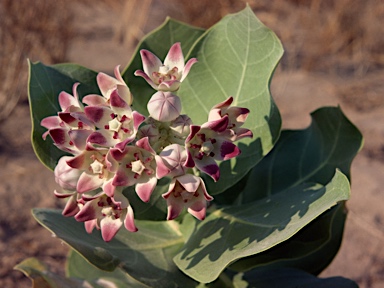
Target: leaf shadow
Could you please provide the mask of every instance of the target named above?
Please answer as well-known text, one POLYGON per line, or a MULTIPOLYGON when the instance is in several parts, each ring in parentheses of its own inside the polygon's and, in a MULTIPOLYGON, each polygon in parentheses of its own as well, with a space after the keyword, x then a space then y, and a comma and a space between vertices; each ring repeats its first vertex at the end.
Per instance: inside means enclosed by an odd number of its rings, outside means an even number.
POLYGON ((217 261, 223 261, 222 270, 228 264, 242 257, 259 253, 268 249, 287 239, 301 229, 304 225, 300 224, 301 220, 307 215, 310 205, 322 196, 326 192, 326 187, 313 187, 313 185, 306 184, 301 186, 299 191, 298 187, 281 192, 255 202, 230 208, 224 208, 213 213, 203 222, 199 223, 195 228, 193 235, 179 253, 180 259, 188 262, 185 269, 192 269, 202 261, 209 261, 212 265, 217 261), (297 196, 301 193, 308 193, 304 196, 297 196), (295 194, 291 198, 291 194, 295 194))

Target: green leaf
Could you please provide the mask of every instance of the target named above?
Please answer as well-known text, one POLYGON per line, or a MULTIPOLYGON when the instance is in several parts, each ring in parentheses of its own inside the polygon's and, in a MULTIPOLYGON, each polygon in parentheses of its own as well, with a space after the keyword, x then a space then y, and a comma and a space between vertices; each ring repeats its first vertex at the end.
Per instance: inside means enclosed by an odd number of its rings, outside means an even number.
POLYGON ((159 57, 159 59, 163 60, 173 44, 177 42, 181 42, 181 47, 184 55, 187 55, 189 51, 199 37, 203 34, 205 30, 200 28, 194 27, 167 17, 165 22, 160 26, 145 37, 142 40, 137 47, 133 57, 124 72, 122 76, 129 86, 134 97, 133 108, 144 115, 148 115, 147 108, 147 103, 152 95, 156 92, 143 78, 134 76, 134 72, 137 70, 142 70, 142 61, 139 53, 142 48, 150 51, 159 57))
POLYGON ((282 287, 287 288, 337 288, 341 287, 346 288, 358 288, 358 285, 354 281, 342 277, 318 278, 301 270, 289 268, 282 268, 278 269, 256 269, 245 274, 241 273, 233 276, 234 288, 252 287, 263 288, 278 288, 282 287))
POLYGON ((319 183, 324 185, 329 182, 333 175, 336 168, 341 170, 350 179, 350 166, 352 161, 362 146, 363 139, 361 134, 357 128, 347 119, 339 107, 325 107, 317 110, 311 114, 312 120, 311 124, 307 129, 294 131, 294 130, 283 131, 278 142, 270 154, 265 157, 251 172, 249 176, 249 180, 244 190, 241 201, 245 203, 259 199, 306 182, 312 182, 319 183))
POLYGON ((43 263, 35 258, 28 258, 23 261, 13 268, 22 272, 32 280, 32 288, 67 288, 84 287, 84 281, 77 279, 73 279, 66 278, 50 271, 48 267, 43 263))
POLYGON ((39 62, 33 63, 29 62, 29 99, 31 112, 32 128, 32 142, 35 153, 41 162, 50 169, 53 170, 61 156, 66 154, 54 146, 52 141, 49 136, 44 142, 42 136, 46 129, 40 125, 41 120, 46 117, 56 115, 60 109, 58 101, 58 96, 61 91, 66 91, 72 95, 72 87, 74 83, 79 82, 82 84, 78 87, 79 96, 81 97, 87 94, 94 93, 100 93, 96 81, 96 72, 90 70, 78 65, 72 64, 63 64, 51 66, 46 66, 39 62))
POLYGON ((122 228, 113 240, 107 243, 102 240, 99 231, 95 231, 91 234, 86 234, 83 223, 76 222, 73 218, 66 218, 62 216, 58 210, 42 209, 33 209, 33 214, 37 221, 69 245, 84 257, 91 263, 100 269, 108 271, 112 271, 118 267, 128 274, 137 281, 151 287, 195 287, 197 283, 182 273, 173 262, 172 258, 184 243, 184 238, 179 230, 178 223, 174 221, 145 221, 135 220, 139 231, 135 233, 129 232, 122 228))
MULTIPOLYGON (((296 131, 283 131, 279 140, 273 150, 256 166, 252 169, 247 178, 242 193, 237 202, 248 203, 278 193, 284 189, 310 181, 325 184, 331 179, 335 169, 339 169, 349 177, 351 162, 362 146, 362 136, 355 126, 344 116, 340 108, 326 107, 312 113, 312 124, 307 129, 296 131)), ((259 266, 267 265, 273 267, 287 266, 300 268, 310 273, 317 274, 329 264, 337 252, 341 242, 345 219, 344 204, 339 204, 337 208, 333 209, 312 222, 290 239, 262 253, 242 259, 231 265, 232 269, 243 271, 259 266)), ((229 190, 219 196, 231 199, 236 191, 229 190)))
POLYGON ((222 178, 215 184, 209 177, 205 178, 209 193, 213 195, 221 193, 243 178, 248 171, 271 150, 280 133, 281 121, 279 112, 270 94, 269 84, 274 70, 283 53, 283 49, 279 40, 273 32, 262 24, 256 17, 251 9, 248 7, 239 13, 228 15, 206 32, 195 45, 189 56, 197 57, 199 62, 193 66, 190 73, 181 86, 179 93, 184 111, 192 119, 195 124, 201 124, 207 121, 207 116, 211 108, 216 104, 225 100, 232 95, 234 99, 233 106, 245 107, 251 110, 244 127, 251 129, 253 133, 253 139, 244 139, 238 142, 242 154, 234 159, 224 162, 220 166, 222 178))
POLYGON ((243 258, 230 265, 229 268, 238 271, 247 271, 257 267, 264 267, 269 269, 273 269, 283 267, 288 267, 300 269, 315 275, 319 274, 325 267, 329 265, 338 251, 342 240, 344 225, 347 212, 346 213, 345 203, 340 203, 324 213, 309 224, 292 237, 268 250, 252 256, 243 258))
POLYGON ((127 287, 138 288, 148 288, 149 286, 137 281, 128 274, 124 272, 121 268, 117 268, 112 272, 99 269, 91 264, 77 252, 71 249, 68 255, 66 265, 66 273, 67 277, 72 278, 82 279, 86 280, 90 282, 96 282, 101 279, 105 281, 112 281, 116 286, 113 287, 123 288, 127 287))
POLYGON ((249 204, 220 209, 213 212, 202 222, 198 224, 194 232, 181 250, 174 258, 176 265, 185 273, 197 281, 207 283, 216 279, 226 266, 238 259, 256 254, 265 251, 290 238, 309 223, 338 202, 349 199, 350 192, 348 178, 337 170, 332 180, 325 186, 318 184, 305 183, 291 188, 249 204))

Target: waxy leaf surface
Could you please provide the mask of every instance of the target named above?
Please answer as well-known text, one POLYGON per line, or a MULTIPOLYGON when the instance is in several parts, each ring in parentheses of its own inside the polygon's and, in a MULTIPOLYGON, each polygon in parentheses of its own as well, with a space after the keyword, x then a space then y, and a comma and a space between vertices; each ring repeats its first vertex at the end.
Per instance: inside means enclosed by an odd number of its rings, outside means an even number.
POLYGON ((183 235, 180 233, 177 222, 173 221, 144 221, 136 220, 136 225, 140 231, 133 233, 122 229, 113 240, 107 243, 103 241, 99 231, 95 231, 91 234, 87 234, 84 228, 84 224, 76 221, 72 218, 66 218, 61 215, 59 210, 41 209, 34 209, 33 214, 37 221, 65 242, 82 255, 90 262, 94 265, 103 270, 112 271, 118 267, 128 274, 137 281, 149 286, 164 287, 195 287, 197 283, 182 273, 172 261, 173 256, 180 249, 184 242, 183 235))
POLYGON ((239 147, 242 153, 234 159, 224 162, 220 166, 221 178, 216 184, 207 176, 206 181, 209 193, 213 195, 221 193, 244 177, 249 170, 265 155, 271 150, 280 133, 281 121, 279 112, 270 94, 269 83, 275 68, 282 55, 283 51, 281 44, 275 34, 258 20, 251 9, 248 7, 239 13, 228 15, 206 32, 195 45, 189 56, 198 58, 199 62, 193 66, 190 73, 182 84, 178 94, 181 99, 184 112, 189 115, 195 124, 201 124, 207 121, 207 116, 211 108, 216 104, 225 100, 232 95, 234 99, 232 106, 247 107, 250 113, 244 127, 250 129, 253 133, 253 139, 246 138, 239 141, 239 147))
POLYGON ((333 175, 336 168, 340 169, 349 179, 350 177, 350 166, 354 158, 362 146, 363 140, 362 136, 358 129, 346 118, 340 108, 336 107, 323 107, 311 113, 312 121, 311 125, 307 129, 301 130, 291 130, 283 131, 278 142, 270 154, 265 157, 250 173, 247 184, 241 197, 241 201, 245 203, 271 195, 285 189, 307 182, 312 182, 319 183, 324 185, 329 182, 333 175))
POLYGON ((210 282, 216 279, 226 266, 236 260, 262 252, 288 239, 309 223, 338 202, 349 199, 350 191, 348 179, 340 171, 336 171, 335 175, 327 185, 305 183, 251 203, 217 210, 212 213, 202 222, 197 225, 193 233, 179 253, 175 256, 174 261, 181 270, 192 278, 204 283, 210 282))
POLYGON ((345 203, 340 203, 324 213, 306 226, 291 238, 265 251, 252 256, 243 258, 230 265, 229 268, 238 271, 248 271, 256 267, 261 267, 271 269, 283 267, 297 268, 315 275, 319 274, 324 268, 328 266, 335 256, 339 249, 342 239, 345 220, 347 215, 345 203))

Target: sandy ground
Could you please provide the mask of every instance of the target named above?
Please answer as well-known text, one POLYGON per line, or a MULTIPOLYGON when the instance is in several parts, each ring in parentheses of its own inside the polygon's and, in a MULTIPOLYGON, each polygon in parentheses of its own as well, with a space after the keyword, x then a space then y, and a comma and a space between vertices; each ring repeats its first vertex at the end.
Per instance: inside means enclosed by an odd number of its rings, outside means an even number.
MULTIPOLYGON (((353 81, 349 78, 340 78, 326 74, 307 73, 302 71, 284 72, 278 70, 272 82, 272 92, 282 114, 284 127, 292 129, 304 128, 310 124, 309 113, 322 106, 331 105, 340 105, 347 117, 359 127, 365 138, 365 146, 352 165, 352 197, 348 204, 349 212, 342 247, 334 261, 321 275, 325 277, 339 275, 353 279, 362 287, 384 287, 384 252, 381 248, 384 238, 384 176, 384 80, 384 73, 370 77, 369 85, 358 85, 363 79, 353 81)), ((10 116, 0 124, 0 160, 3 165, 0 175, 0 197, 4 200, 0 213, 0 287, 30 287, 30 281, 19 272, 12 270, 13 266, 27 257, 37 257, 51 266, 53 270, 62 273, 67 249, 58 239, 52 238, 49 232, 39 226, 32 218, 29 211, 34 207, 62 207, 63 202, 53 196, 52 191, 56 187, 52 173, 42 166, 35 157, 30 142, 30 126, 28 104, 24 95, 10 116)), ((116 64, 126 65, 130 57, 131 46, 122 45, 111 31, 118 28, 116 22, 110 21, 116 11, 95 10, 90 11, 84 8, 84 14, 74 20, 81 36, 72 41, 67 54, 68 60, 99 71, 111 72, 116 64), (95 36, 92 31, 103 32, 95 36), (98 21, 91 21, 96 15, 98 21)), ((154 8, 151 13, 152 20, 148 30, 162 22, 164 15, 156 13, 154 8)))

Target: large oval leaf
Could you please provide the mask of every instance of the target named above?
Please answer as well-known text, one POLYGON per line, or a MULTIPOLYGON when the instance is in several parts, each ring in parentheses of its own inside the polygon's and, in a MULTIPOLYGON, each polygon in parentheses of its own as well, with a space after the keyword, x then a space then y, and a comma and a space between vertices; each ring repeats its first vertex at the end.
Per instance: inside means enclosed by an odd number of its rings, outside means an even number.
MULTIPOLYGON (((256 166, 252 169, 247 178, 240 182, 242 186, 240 190, 230 189, 216 198, 226 205, 239 195, 236 203, 248 203, 280 192, 285 189, 309 181, 325 184, 331 179, 335 169, 339 169, 349 177, 351 162, 361 147, 362 143, 362 136, 355 126, 345 117, 340 108, 332 107, 325 107, 312 113, 312 123, 307 129, 295 131, 283 131, 273 150, 256 166)), ((298 267, 312 273, 318 273, 331 262, 339 248, 342 236, 345 216, 342 208, 344 204, 340 204, 338 209, 333 209, 311 223, 290 239, 267 251, 240 260, 230 267, 239 270, 248 270, 255 266, 261 266, 265 265, 277 267, 282 266, 298 267), (308 233, 313 236, 308 238, 308 233)))
POLYGON ((273 32, 263 25, 255 16, 252 10, 248 7, 241 12, 227 16, 206 32, 196 44, 189 56, 198 58, 199 62, 194 66, 186 79, 182 84, 178 94, 181 98, 184 112, 189 115, 195 124, 201 124, 206 121, 210 109, 216 104, 225 100, 232 95, 234 99, 233 106, 247 107, 251 111, 244 127, 252 130, 254 138, 241 140, 239 145, 242 154, 231 161, 223 162, 220 167, 222 177, 216 184, 207 177, 206 182, 210 193, 214 195, 220 193, 237 182, 265 155, 271 150, 279 135, 281 124, 280 114, 270 94, 269 83, 275 68, 282 55, 283 51, 280 41, 273 32))
POLYGON ((307 129, 294 131, 294 130, 283 131, 278 142, 270 154, 265 157, 251 172, 248 178, 248 182, 241 197, 241 202, 246 203, 262 198, 308 181, 322 184, 324 185, 329 182, 332 177, 336 168, 340 169, 349 179, 350 177, 350 168, 352 161, 362 146, 363 140, 362 136, 358 129, 348 120, 339 107, 323 107, 311 113, 312 123, 307 129))
POLYGON ((207 283, 216 279, 226 266, 238 259, 262 252, 288 239, 320 215, 338 202, 349 199, 350 190, 348 178, 337 170, 332 181, 325 186, 306 183, 296 186, 252 203, 216 210, 202 222, 198 224, 182 250, 175 256, 174 261, 183 272, 200 282, 207 283))
POLYGON ((345 203, 340 203, 323 214, 309 224, 292 237, 270 249, 261 253, 248 257, 242 258, 228 267, 237 271, 248 271, 256 267, 264 267, 269 269, 273 269, 281 267, 288 267, 300 269, 315 275, 319 274, 332 261, 339 249, 342 239, 345 220, 347 215, 345 203))
POLYGON ((152 287, 195 287, 197 283, 182 273, 173 262, 172 258, 184 243, 184 239, 179 229, 177 222, 173 221, 154 222, 137 220, 136 223, 139 231, 134 234, 123 229, 117 234, 113 240, 107 243, 102 240, 98 231, 88 234, 85 231, 83 223, 76 222, 73 218, 67 218, 62 216, 59 210, 45 209, 34 209, 33 214, 37 221, 73 248, 94 265, 100 269, 109 271, 113 271, 117 266, 138 281, 152 287))

